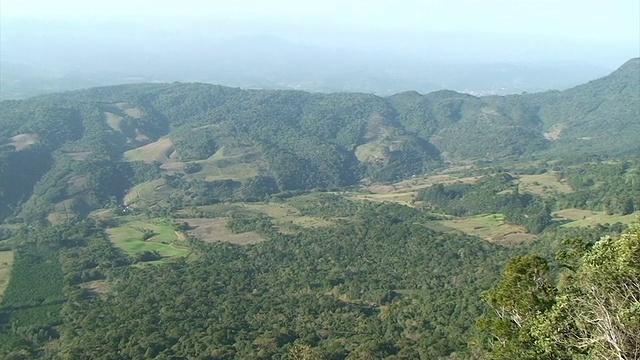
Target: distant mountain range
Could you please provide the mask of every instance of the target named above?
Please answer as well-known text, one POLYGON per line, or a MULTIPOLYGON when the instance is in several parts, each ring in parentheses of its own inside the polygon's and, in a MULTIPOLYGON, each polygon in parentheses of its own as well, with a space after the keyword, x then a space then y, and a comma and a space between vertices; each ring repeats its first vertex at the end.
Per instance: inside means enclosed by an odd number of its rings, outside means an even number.
MULTIPOLYGON (((221 38, 205 33, 173 33, 154 38, 144 37, 133 39, 121 29, 103 29, 107 34, 114 31, 121 35, 117 38, 84 35, 77 30, 58 34, 54 28, 45 27, 36 33, 47 33, 46 41, 40 36, 25 35, 2 38, 3 45, 0 68, 0 99, 23 98, 38 94, 117 84, 143 82, 203 82, 250 89, 284 89, 317 92, 363 92, 386 96, 412 89, 422 93, 446 89, 477 95, 499 95, 567 88, 608 73, 611 68, 572 60, 555 62, 537 58, 525 62, 512 59, 494 63, 486 59, 475 59, 464 62, 451 60, 445 55, 462 39, 413 39, 412 42, 423 44, 414 54, 408 45, 381 44, 373 48, 367 48, 362 44, 315 44, 310 42, 287 40, 276 36, 258 35, 236 36, 221 38)), ((458 58, 471 58, 458 53, 458 58)))

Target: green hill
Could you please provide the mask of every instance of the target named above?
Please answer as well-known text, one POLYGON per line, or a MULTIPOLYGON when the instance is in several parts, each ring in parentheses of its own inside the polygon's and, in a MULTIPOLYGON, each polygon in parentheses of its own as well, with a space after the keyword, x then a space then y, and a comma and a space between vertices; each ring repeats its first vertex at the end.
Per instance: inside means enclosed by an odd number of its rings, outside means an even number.
MULTIPOLYGON (((357 184, 360 180, 392 181, 427 172, 451 164, 542 156, 552 158, 564 154, 606 157, 640 154, 636 136, 640 133, 640 61, 634 58, 608 76, 562 92, 553 91, 537 94, 479 97, 448 91, 438 91, 424 95, 408 92, 386 97, 355 93, 315 94, 297 91, 244 90, 204 84, 145 84, 108 87, 41 96, 21 101, 0 101, 0 175, 0 215, 4 218, 13 214, 34 221, 43 219, 55 209, 55 204, 72 199, 78 209, 93 209, 123 198, 126 190, 142 182, 168 176, 179 181, 175 186, 193 192, 199 181, 235 181, 234 190, 262 178, 276 185, 269 191, 284 191, 319 188, 328 189, 357 184)), ((260 188, 243 192, 249 199, 264 196, 260 188)))

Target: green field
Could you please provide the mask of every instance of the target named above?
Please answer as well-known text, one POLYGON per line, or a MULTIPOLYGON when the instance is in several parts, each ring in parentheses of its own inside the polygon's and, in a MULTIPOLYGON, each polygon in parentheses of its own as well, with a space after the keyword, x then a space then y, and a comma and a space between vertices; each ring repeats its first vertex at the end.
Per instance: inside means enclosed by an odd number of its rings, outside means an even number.
POLYGON ((13 251, 0 251, 0 298, 1 298, 9 282, 12 267, 14 260, 14 256, 13 251))
POLYGON ((111 227, 106 230, 109 237, 113 244, 129 255, 134 255, 146 251, 158 251, 162 257, 169 257, 186 256, 191 251, 185 246, 180 244, 178 236, 173 228, 171 224, 154 220, 145 220, 133 217, 119 217, 120 224, 116 227, 111 227), (153 231, 154 236, 146 240, 142 239, 144 229, 153 231))

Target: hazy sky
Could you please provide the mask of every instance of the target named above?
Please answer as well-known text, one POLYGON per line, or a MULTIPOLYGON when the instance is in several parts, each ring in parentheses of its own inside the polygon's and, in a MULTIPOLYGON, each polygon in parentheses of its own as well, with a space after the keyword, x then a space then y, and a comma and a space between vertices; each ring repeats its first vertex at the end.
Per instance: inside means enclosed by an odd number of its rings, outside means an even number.
POLYGON ((347 31, 362 32, 386 31, 420 33, 442 32, 502 34, 536 36, 627 43, 640 43, 640 2, 636 0, 391 0, 317 0, 310 1, 292 0, 226 0, 222 1, 170 0, 0 0, 0 16, 5 19, 27 19, 129 23, 134 22, 170 26, 185 24, 219 22, 249 26, 272 27, 276 30, 284 28, 298 28, 308 30, 324 29, 341 32, 347 31))
POLYGON ((208 0, 0 0, 0 58, 3 62, 63 73, 70 71, 109 71, 170 81, 224 81, 218 77, 207 78, 214 70, 221 74, 238 74, 277 81, 296 73, 309 79, 321 81, 328 75, 364 71, 368 80, 375 74, 399 74, 430 79, 438 65, 522 64, 540 69, 549 66, 590 69, 579 81, 592 79, 610 72, 631 58, 640 56, 640 1, 633 0, 208 0))

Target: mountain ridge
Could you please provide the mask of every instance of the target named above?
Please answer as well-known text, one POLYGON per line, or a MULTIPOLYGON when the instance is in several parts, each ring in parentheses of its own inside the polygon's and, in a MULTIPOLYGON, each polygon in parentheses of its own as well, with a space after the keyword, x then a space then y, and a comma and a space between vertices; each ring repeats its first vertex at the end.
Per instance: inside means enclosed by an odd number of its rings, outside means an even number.
POLYGON ((3 179, 0 190, 3 203, 10 203, 2 211, 5 217, 11 212, 41 219, 63 200, 75 199, 77 208, 97 208, 109 201, 121 201, 125 191, 138 183, 162 177, 178 178, 187 188, 218 181, 231 181, 229 191, 236 192, 243 186, 262 184, 271 192, 318 188, 327 189, 357 184, 360 180, 393 181, 453 164, 474 161, 501 161, 507 158, 536 157, 550 158, 572 154, 611 156, 640 154, 636 139, 640 131, 640 78, 632 75, 640 72, 640 58, 628 61, 612 74, 568 90, 519 95, 478 97, 448 90, 427 93, 405 92, 386 97, 362 93, 313 93, 290 90, 247 90, 199 83, 139 84, 96 88, 0 102, 0 155, 7 159, 0 168, 3 179), (38 182, 16 185, 12 173, 19 179, 21 171, 14 160, 19 157, 49 166, 38 182), (39 141, 18 151, 14 139, 19 136, 39 141), (86 189, 71 189, 71 184, 86 178, 86 189), (99 176, 94 173, 98 165, 102 168, 99 176), (83 196, 68 196, 86 191, 83 196))

